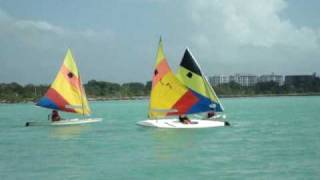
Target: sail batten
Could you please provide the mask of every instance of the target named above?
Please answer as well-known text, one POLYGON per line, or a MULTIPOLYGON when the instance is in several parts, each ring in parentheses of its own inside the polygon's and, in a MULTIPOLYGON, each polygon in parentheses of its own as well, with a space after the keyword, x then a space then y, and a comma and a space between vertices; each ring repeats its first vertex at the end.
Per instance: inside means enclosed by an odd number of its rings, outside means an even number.
POLYGON ((41 98, 36 105, 47 108, 52 109, 68 112, 81 114, 86 115, 90 114, 90 109, 81 80, 78 69, 73 57, 70 49, 68 49, 62 65, 55 79, 48 90, 44 97, 41 98))

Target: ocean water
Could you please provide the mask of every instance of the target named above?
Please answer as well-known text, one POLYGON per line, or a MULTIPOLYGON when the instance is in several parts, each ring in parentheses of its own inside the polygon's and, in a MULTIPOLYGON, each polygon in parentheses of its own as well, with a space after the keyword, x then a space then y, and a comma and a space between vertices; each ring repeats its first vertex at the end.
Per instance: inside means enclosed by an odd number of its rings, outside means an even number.
MULTIPOLYGON (((135 123, 146 118, 148 101, 123 101, 91 102, 94 117, 103 117, 103 122, 79 126, 59 127, 24 127, 25 121, 46 121, 49 111, 30 104, 0 104, 0 180, 13 179, 74 179, 78 180, 87 179, 300 179, 320 179, 320 97, 262 97, 260 98, 238 98, 222 99, 228 120, 233 126, 208 129, 166 129, 146 128, 138 126, 135 123)), ((65 117, 73 117, 73 115, 61 114, 65 117)))

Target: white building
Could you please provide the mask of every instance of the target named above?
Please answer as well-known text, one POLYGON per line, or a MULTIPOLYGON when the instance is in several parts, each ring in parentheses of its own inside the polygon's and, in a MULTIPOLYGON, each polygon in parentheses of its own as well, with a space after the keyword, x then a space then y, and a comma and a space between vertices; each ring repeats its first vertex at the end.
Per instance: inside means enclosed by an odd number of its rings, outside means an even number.
POLYGON ((284 76, 280 75, 275 75, 274 73, 267 75, 263 75, 259 76, 251 74, 242 74, 238 73, 233 75, 228 76, 224 75, 217 75, 209 77, 209 81, 212 86, 213 84, 213 86, 231 82, 232 81, 237 83, 241 85, 242 86, 253 86, 258 82, 268 82, 272 81, 276 82, 280 85, 283 85, 285 80, 284 81, 284 76))
POLYGON ((236 75, 231 75, 229 78, 230 83, 232 81, 233 81, 241 85, 242 86, 254 86, 258 81, 258 77, 256 75, 248 74, 234 74, 236 75))
POLYGON ((279 85, 283 85, 284 83, 284 76, 280 75, 276 75, 273 73, 270 75, 261 75, 259 78, 259 82, 268 82, 272 81, 278 83, 279 85))
POLYGON ((217 75, 209 77, 209 81, 211 85, 215 86, 216 85, 224 84, 225 83, 229 83, 229 76, 221 75, 217 75))

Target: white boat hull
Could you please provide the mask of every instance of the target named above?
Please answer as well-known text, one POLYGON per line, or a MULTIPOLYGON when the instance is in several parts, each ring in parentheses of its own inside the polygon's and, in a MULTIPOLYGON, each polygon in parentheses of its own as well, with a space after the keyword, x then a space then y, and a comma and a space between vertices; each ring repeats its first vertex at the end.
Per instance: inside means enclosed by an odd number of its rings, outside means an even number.
POLYGON ((137 122, 138 125, 150 127, 163 128, 174 128, 178 129, 183 128, 187 129, 196 128, 212 128, 216 127, 229 126, 229 124, 228 122, 220 121, 206 120, 194 119, 190 119, 192 123, 193 124, 185 124, 178 121, 180 120, 176 119, 162 119, 158 120, 146 120, 137 122))
POLYGON ((206 119, 203 120, 221 120, 219 121, 224 120, 226 119, 226 115, 224 114, 220 114, 216 115, 210 118, 206 119))
POLYGON ((216 121, 225 121, 226 117, 226 115, 224 114, 216 114, 216 115, 210 118, 205 117, 200 115, 195 115, 193 116, 197 119, 205 120, 216 121))
POLYGON ((102 118, 87 118, 83 119, 76 118, 72 119, 66 119, 58 121, 50 122, 28 122, 24 125, 29 126, 60 126, 71 125, 75 125, 91 123, 98 122, 102 121, 102 118))

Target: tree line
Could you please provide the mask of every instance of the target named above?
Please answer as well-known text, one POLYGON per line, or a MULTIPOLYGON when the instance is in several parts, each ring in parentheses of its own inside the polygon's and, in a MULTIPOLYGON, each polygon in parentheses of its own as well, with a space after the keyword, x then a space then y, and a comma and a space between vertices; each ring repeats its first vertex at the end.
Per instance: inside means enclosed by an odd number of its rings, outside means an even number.
POLYGON ((144 84, 142 83, 137 82, 133 82, 121 84, 109 82, 101 81, 91 80, 86 84, 84 85, 86 93, 88 97, 96 98, 100 97, 111 98, 122 98, 142 96, 147 96, 150 94, 151 86, 151 82, 148 82, 144 84))
MULTIPOLYGON (((300 83, 279 85, 278 83, 272 81, 270 82, 260 82, 252 86, 248 87, 244 87, 234 82, 214 86, 215 91, 218 96, 244 96, 272 94, 272 95, 283 94, 293 94, 320 93, 320 78, 315 78, 314 80, 300 83)), ((126 99, 135 97, 146 96, 150 95, 151 86, 151 82, 149 81, 145 83, 133 82, 120 84, 111 82, 91 80, 84 85, 86 93, 89 98, 115 99, 126 99)), ((36 101, 44 95, 49 87, 48 85, 34 85, 30 84, 26 85, 21 85, 17 83, 13 82, 14 83, 0 83, 0 102, 11 102, 32 101, 36 101)))
MULTIPOLYGON (((85 89, 87 97, 92 98, 98 98, 109 99, 113 98, 120 99, 125 99, 135 97, 145 96, 149 96, 151 87, 151 82, 144 83, 134 82, 127 83, 121 84, 116 83, 101 81, 91 80, 87 83, 83 85, 85 89)), ((24 86, 14 82, 12 83, 0 83, 0 102, 11 102, 32 101, 36 101, 44 95, 48 89, 50 85, 38 85, 28 84, 24 86)))

